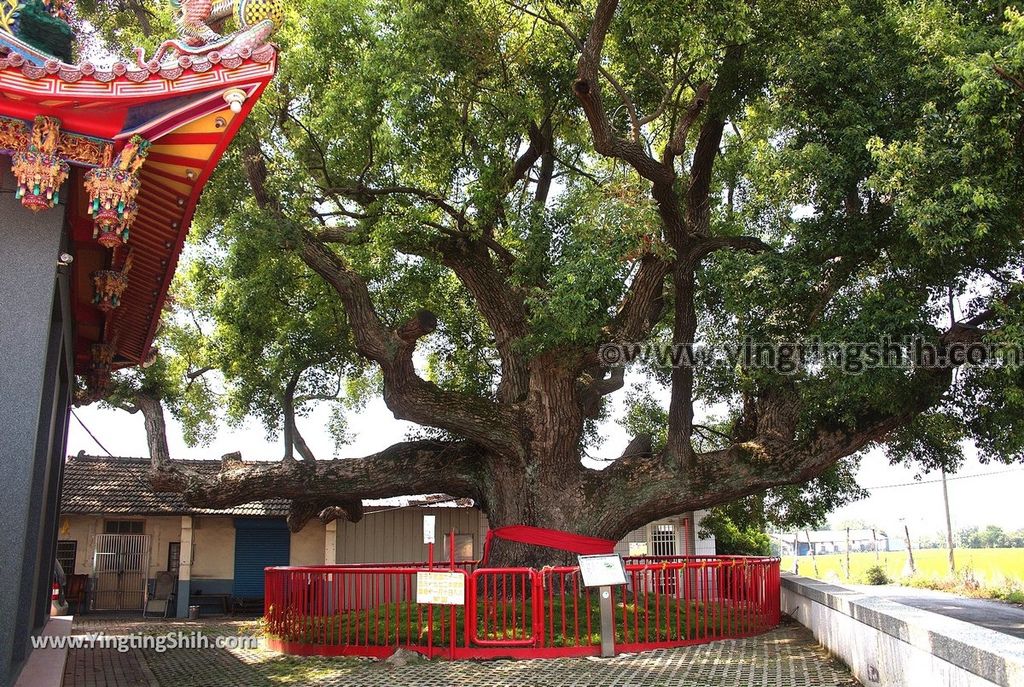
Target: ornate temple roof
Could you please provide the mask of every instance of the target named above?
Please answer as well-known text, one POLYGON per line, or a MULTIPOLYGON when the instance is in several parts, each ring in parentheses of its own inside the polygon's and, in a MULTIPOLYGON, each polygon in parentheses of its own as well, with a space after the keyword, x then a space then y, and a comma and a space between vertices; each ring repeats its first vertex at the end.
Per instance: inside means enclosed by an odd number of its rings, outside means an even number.
MULTIPOLYGON (((111 369, 142 363, 149 354, 168 289, 203 186, 276 70, 276 50, 267 40, 280 21, 279 15, 253 14, 255 6, 240 0, 233 7, 252 16, 237 16, 241 29, 222 38, 201 22, 214 23, 224 17, 182 17, 182 39, 167 40, 150 59, 120 60, 102 68, 87 62, 71 65, 43 52, 0 26, 0 151, 10 154, 19 197, 28 210, 46 211, 59 201, 66 206, 75 333, 76 373, 88 376, 95 397, 101 395, 111 369)), ((260 12, 276 12, 274 5, 259 5, 260 12)))

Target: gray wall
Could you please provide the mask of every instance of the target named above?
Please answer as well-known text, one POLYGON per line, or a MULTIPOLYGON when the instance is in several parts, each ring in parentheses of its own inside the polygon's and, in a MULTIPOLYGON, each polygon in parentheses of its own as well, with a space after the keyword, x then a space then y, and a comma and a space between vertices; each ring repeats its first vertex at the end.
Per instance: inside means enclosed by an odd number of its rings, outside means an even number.
POLYGON ((1024 642, 1013 636, 867 594, 807 578, 784 574, 781 581, 781 611, 811 630, 818 642, 847 665, 856 679, 866 687, 1018 687, 1024 684, 1024 642))
POLYGON ((63 456, 65 452, 72 369, 70 306, 66 278, 56 266, 62 248, 64 217, 63 207, 34 214, 13 197, 13 183, 4 157, 3 181, 0 187, 0 428, 0 511, 4 514, 0 533, 0 665, 0 685, 12 684, 29 651, 29 637, 44 625, 48 612, 63 456))

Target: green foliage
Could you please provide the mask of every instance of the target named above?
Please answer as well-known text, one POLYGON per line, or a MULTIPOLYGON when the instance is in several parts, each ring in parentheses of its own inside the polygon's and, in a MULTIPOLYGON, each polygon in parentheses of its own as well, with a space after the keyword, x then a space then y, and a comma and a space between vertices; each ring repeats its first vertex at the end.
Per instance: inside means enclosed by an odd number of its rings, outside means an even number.
POLYGON ((868 568, 863 575, 863 580, 865 584, 872 585, 885 585, 890 584, 891 581, 885 569, 879 565, 875 565, 868 568))
POLYGON ((71 23, 77 43, 77 55, 79 60, 95 60, 108 52, 126 60, 133 60, 133 50, 138 47, 143 48, 149 56, 163 40, 176 36, 174 25, 175 8, 172 2, 150 2, 146 0, 74 0, 71 23))
POLYGON ((900 582, 911 587, 939 590, 959 596, 988 599, 996 599, 1013 604, 1024 604, 1024 580, 999 574, 991 576, 987 579, 979 579, 978 575, 970 568, 957 570, 956 575, 916 575, 900 582))
POLYGON ((742 529, 720 509, 714 509, 702 520, 701 525, 702 534, 710 534, 714 536, 716 545, 715 550, 718 555, 759 555, 766 556, 770 554, 770 539, 766 533, 746 524, 742 529))
POLYGON ((858 462, 854 460, 844 460, 832 466, 821 475, 803 484, 778 487, 711 508, 701 523, 701 534, 715 536, 717 554, 769 555, 771 546, 766 530, 790 531, 821 527, 832 511, 856 500, 866 497, 867 493, 856 484, 855 475, 858 462))
MULTIPOLYGON (((284 389, 295 378, 299 416, 323 400, 335 406, 330 430, 342 441, 348 432, 344 414, 381 390, 379 374, 354 353, 354 335, 336 294, 295 255, 302 231, 331 233, 330 248, 365 282, 381 321, 396 328, 421 307, 438 314, 438 330, 419 343, 419 372, 443 388, 495 399, 501 362, 478 297, 455 272, 448 242, 484 243, 486 260, 503 267, 504 287, 525 302, 525 332, 514 341, 515 351, 556 360, 595 350, 604 339, 643 256, 676 258, 648 184, 623 163, 595 154, 590 128, 572 92, 580 37, 586 35, 593 4, 556 1, 519 8, 501 0, 296 0, 280 33, 280 70, 209 182, 195 220, 187 270, 175 285, 176 299, 203 325, 201 367, 214 366, 224 388, 197 387, 171 378, 196 368, 190 341, 160 342, 172 360, 135 381, 158 375, 178 413, 198 428, 221 393, 231 421, 257 416, 271 434, 280 430, 284 389), (554 175, 548 194, 539 193, 538 173, 510 182, 510 168, 529 143, 531 128, 550 127, 554 175), (246 177, 245 150, 263 156, 273 210, 256 202, 246 177)), ((685 168, 708 116, 723 115, 726 128, 710 181, 710 234, 758 238, 771 249, 754 254, 722 249, 705 258, 696 273, 697 340, 709 346, 804 341, 865 343, 916 336, 935 343, 953 318, 964 319, 1002 301, 996 343, 1024 346, 1019 300, 1024 182, 1021 136, 1024 93, 1011 77, 1024 75, 1024 22, 1018 4, 875 0, 655 3, 630 0, 620 5, 604 49, 604 103, 617 134, 630 137, 632 110, 651 119, 640 127, 637 144, 657 158, 700 84, 734 80, 736 88, 713 99, 688 134, 685 168), (742 61, 723 74, 725 50, 741 43, 742 61)), ((911 369, 806 368, 792 375, 737 363, 697 367, 694 401, 715 413, 693 437, 700 450, 721 449, 736 433, 746 405, 781 389, 791 393, 800 411, 792 444, 799 449, 823 426, 842 437, 869 422, 924 405, 931 409, 885 437, 891 459, 955 469, 963 440, 974 440, 985 459, 1020 460, 1024 455, 1024 367, 962 370, 947 393, 920 387, 911 369)), ((858 494, 850 463, 842 463, 809 483, 750 496, 721 516, 742 538, 773 523, 811 524, 858 494)), ((665 444, 669 370, 650 363, 634 363, 628 373, 648 385, 633 392, 619 421, 632 433, 650 432, 657 448, 665 444)), ((169 10, 117 12, 99 0, 79 6, 114 49, 168 35, 169 10)), ((665 288, 665 313, 648 340, 671 340, 674 283, 665 288)), ((683 198, 690 171, 683 169, 675 191, 683 198)))
POLYGON ((204 370, 212 369, 213 353, 207 340, 196 325, 181 319, 172 324, 162 325, 157 344, 159 351, 151 365, 127 368, 114 374, 112 392, 102 401, 107 406, 134 411, 137 407, 136 399, 139 395, 161 400, 165 408, 180 421, 185 442, 190 445, 205 444, 214 438, 221 413, 219 396, 216 383, 204 370))
MULTIPOLYGON (((978 549, 987 548, 1017 548, 1024 549, 1024 529, 1009 531, 995 525, 989 525, 981 529, 974 527, 964 528, 954 533, 955 545, 960 548, 978 549)), ((939 547, 946 547, 945 535, 931 539, 924 538, 919 546, 926 547, 932 546, 939 547)))

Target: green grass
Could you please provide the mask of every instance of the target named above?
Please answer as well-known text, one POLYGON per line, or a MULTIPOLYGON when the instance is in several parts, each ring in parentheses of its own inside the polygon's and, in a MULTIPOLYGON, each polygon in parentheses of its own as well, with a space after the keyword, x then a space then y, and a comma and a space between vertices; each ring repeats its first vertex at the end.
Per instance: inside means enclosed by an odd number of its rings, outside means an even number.
MULTIPOLYGON (((648 594, 632 599, 624 605, 619 601, 614 607, 616 641, 620 643, 677 640, 681 625, 687 640, 705 636, 705 615, 709 634, 723 627, 730 633, 746 633, 756 631, 755 622, 728 605, 689 603, 689 615, 686 604, 666 595, 648 594)), ((355 644, 385 646, 407 642, 424 646, 428 643, 426 627, 427 608, 411 604, 390 604, 366 611, 322 618, 293 617, 290 631, 278 635, 283 639, 305 643, 355 644), (421 612, 423 620, 421 633, 416 634, 421 612)), ((576 646, 577 619, 581 645, 599 644, 600 613, 597 599, 570 599, 565 611, 566 619, 563 629, 561 599, 545 603, 550 612, 545 615, 545 645, 555 647, 576 646), (588 613, 590 617, 591 635, 586 634, 588 613)), ((501 617, 492 617, 485 623, 483 606, 477 608, 477 629, 488 639, 520 639, 524 637, 523 627, 532 627, 532 608, 528 605, 524 611, 520 604, 515 610, 516 620, 511 620, 512 609, 508 610, 510 628, 504 631, 501 617)), ((432 645, 448 647, 450 639, 451 607, 435 606, 432 645)), ((456 641, 461 644, 465 637, 465 607, 455 607, 456 641)))
MULTIPOLYGON (((983 584, 998 585, 1011 580, 1024 581, 1024 549, 956 549, 954 552, 957 570, 968 571, 983 584)), ((810 556, 799 556, 799 571, 801 575, 823 579, 837 579, 845 582, 858 583, 863 580, 865 571, 876 563, 875 553, 871 552, 850 554, 851 575, 847 577, 845 567, 845 554, 817 555, 817 572, 810 556)), ((926 549, 913 552, 918 575, 926 577, 944 577, 948 575, 948 552, 944 549, 926 549)), ((880 552, 877 564, 884 568, 891 579, 898 580, 902 577, 907 557, 905 551, 895 552, 880 552)), ((782 558, 782 571, 793 570, 793 556, 782 558)))

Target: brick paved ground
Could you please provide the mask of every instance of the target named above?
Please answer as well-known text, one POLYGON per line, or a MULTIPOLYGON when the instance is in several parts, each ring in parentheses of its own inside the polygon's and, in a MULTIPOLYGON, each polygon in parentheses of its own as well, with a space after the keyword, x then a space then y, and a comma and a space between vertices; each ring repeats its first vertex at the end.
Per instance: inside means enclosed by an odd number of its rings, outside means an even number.
MULTIPOLYGON (((71 651, 63 687, 253 687, 294 687, 312 685, 319 687, 447 687, 457 685, 485 687, 552 687, 559 686, 598 687, 626 685, 640 687, 679 685, 689 687, 853 687, 857 685, 845 667, 822 650, 803 627, 790 623, 759 637, 603 659, 584 658, 519 661, 420 661, 400 668, 368 659, 338 659, 291 657, 260 649, 171 650, 160 653, 147 649, 110 656, 111 650, 80 649, 71 651)), ((140 631, 149 634, 202 631, 207 634, 249 635, 259 630, 253 621, 153 622, 93 619, 86 617, 75 624, 75 634, 102 631, 111 634, 140 631)))
POLYGON ((140 652, 134 651, 123 653, 111 648, 99 648, 90 650, 70 650, 65 670, 63 684, 78 687, 155 687, 159 684, 149 669, 140 652))

